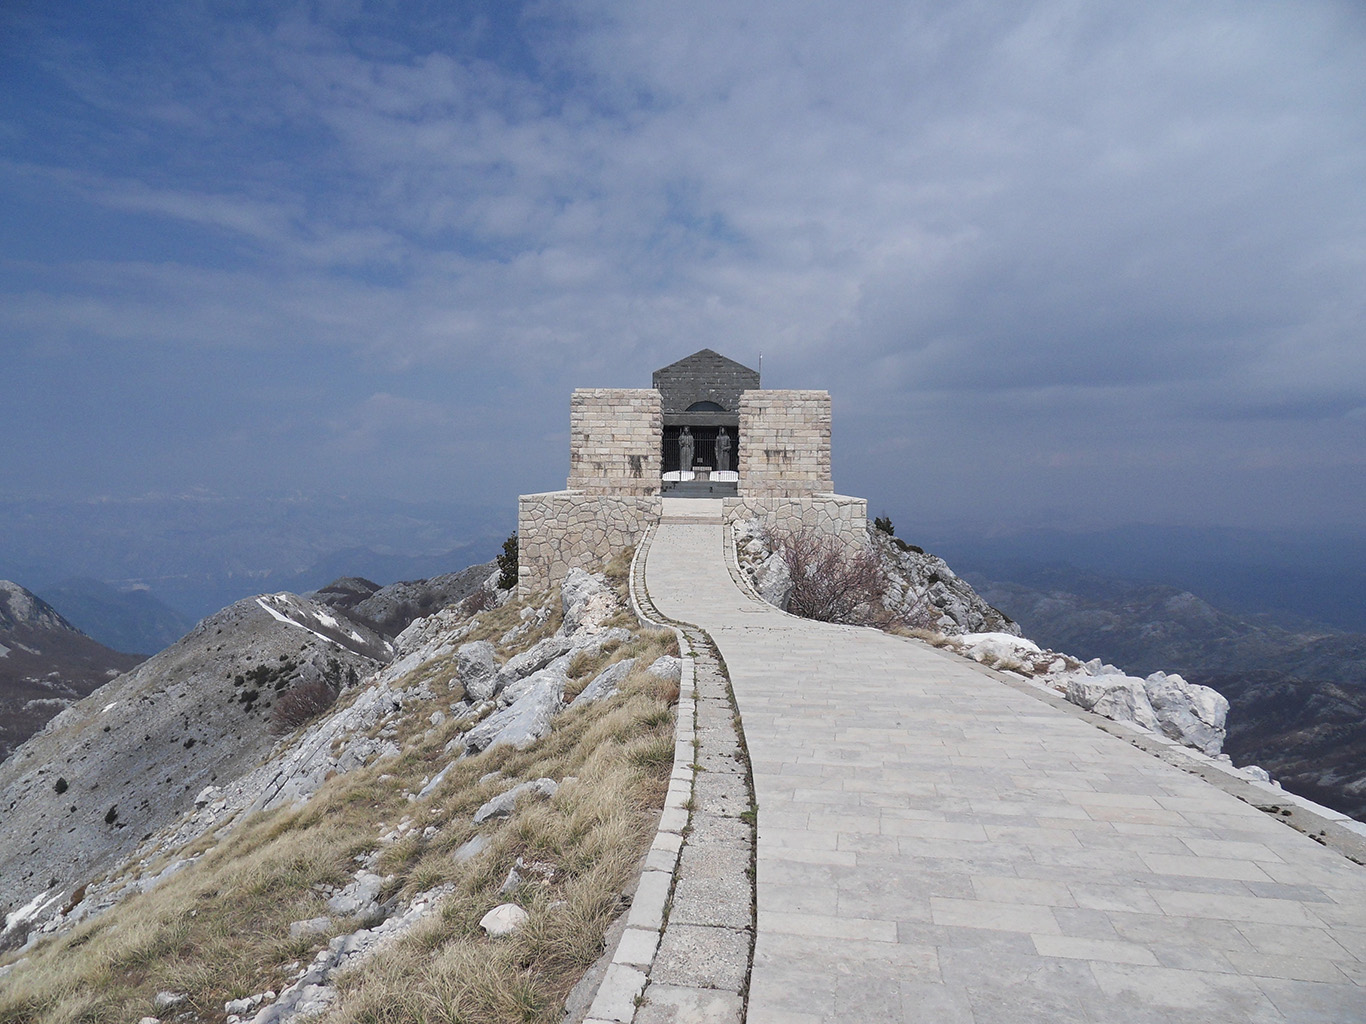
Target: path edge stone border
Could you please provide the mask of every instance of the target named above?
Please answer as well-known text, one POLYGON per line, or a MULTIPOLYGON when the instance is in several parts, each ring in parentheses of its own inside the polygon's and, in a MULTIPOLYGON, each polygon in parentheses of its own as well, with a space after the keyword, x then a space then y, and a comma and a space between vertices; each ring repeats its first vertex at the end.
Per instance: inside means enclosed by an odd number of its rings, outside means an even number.
POLYGON ((628 912, 626 924, 605 975, 588 1010, 583 1024, 629 1024, 634 1018, 660 944, 667 905, 673 889, 689 819, 695 772, 696 691, 694 653, 683 631, 646 613, 637 583, 654 529, 651 525, 637 543, 628 577, 628 597, 632 613, 644 624, 672 630, 678 642, 682 667, 676 716, 674 762, 659 824, 628 912))

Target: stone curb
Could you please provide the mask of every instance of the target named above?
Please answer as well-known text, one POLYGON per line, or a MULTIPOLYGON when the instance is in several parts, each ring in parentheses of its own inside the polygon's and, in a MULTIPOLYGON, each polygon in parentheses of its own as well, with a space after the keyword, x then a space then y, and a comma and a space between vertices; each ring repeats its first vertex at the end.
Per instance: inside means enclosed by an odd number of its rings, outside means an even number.
POLYGON ((633 1019, 660 944, 665 914, 683 848, 695 775, 695 673, 692 648, 681 631, 648 615, 638 595, 637 574, 655 527, 650 527, 637 545, 628 577, 628 592, 631 609, 641 622, 660 628, 671 628, 677 638, 682 666, 676 722, 674 762, 660 822, 628 913, 627 926, 620 938, 604 978, 588 1010, 584 1024, 629 1024, 633 1019))

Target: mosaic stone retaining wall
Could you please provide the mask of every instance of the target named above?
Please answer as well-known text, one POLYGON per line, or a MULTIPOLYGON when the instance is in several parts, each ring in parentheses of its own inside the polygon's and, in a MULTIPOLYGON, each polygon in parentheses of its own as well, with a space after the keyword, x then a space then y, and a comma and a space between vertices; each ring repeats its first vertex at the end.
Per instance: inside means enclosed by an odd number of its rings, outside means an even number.
POLYGON ((559 584, 571 568, 576 566, 592 571, 609 561, 622 550, 635 544, 650 525, 659 521, 663 500, 657 495, 591 495, 576 491, 558 491, 519 496, 518 525, 519 566, 517 595, 524 598, 559 584))
POLYGON ((736 497, 723 499, 723 517, 728 526, 737 521, 756 518, 778 533, 794 533, 804 528, 833 535, 852 550, 867 545, 867 502, 864 498, 827 493, 801 496, 736 497))

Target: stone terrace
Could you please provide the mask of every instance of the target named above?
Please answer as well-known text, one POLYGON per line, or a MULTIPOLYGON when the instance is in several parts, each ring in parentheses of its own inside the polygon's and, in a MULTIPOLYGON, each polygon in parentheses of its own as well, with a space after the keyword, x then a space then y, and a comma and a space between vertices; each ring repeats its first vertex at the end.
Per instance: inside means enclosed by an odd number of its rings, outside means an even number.
POLYGON ((749 598, 733 584, 724 556, 719 501, 714 525, 676 520, 667 504, 649 549, 645 582, 660 612, 708 630, 728 665, 751 757, 758 805, 758 929, 747 1016, 751 1024, 821 1024, 825 1022, 1126 1022, 1366 1022, 1366 871, 1235 797, 970 664, 911 641, 870 630, 801 621, 749 598))

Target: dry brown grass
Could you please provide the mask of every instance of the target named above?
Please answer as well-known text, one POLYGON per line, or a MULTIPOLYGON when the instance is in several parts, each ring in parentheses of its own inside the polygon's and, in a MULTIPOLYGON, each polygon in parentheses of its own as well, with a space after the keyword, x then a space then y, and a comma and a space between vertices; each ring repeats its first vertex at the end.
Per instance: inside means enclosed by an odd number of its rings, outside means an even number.
POLYGON ((939 631, 897 624, 888 627, 886 631, 892 634, 921 640, 937 648, 943 648, 953 645, 953 640, 939 631))
MULTIPOLYGON (((582 668, 596 670, 618 656, 642 659, 616 698, 561 715, 549 736, 524 751, 502 746, 454 763, 441 786, 421 802, 407 798, 447 763, 440 749, 463 725, 452 720, 433 730, 425 719, 451 695, 409 708, 399 731, 413 736, 399 757, 330 780, 305 806, 254 816, 193 864, 149 893, 133 898, 55 941, 38 945, 0 987, 0 1024, 120 1024, 156 1013, 152 1000, 159 990, 185 991, 194 1021, 221 1021, 223 1002, 272 988, 279 992, 332 934, 288 938, 288 924, 327 913, 319 887, 344 885, 356 871, 356 857, 381 848, 379 835, 410 818, 408 835, 382 848, 377 870, 393 876, 382 894, 407 899, 440 885, 454 886, 438 913, 341 982, 342 996, 325 1019, 340 1022, 557 1021, 565 994, 601 950, 602 937, 651 838, 672 762, 674 685, 642 669, 674 645, 671 632, 649 631, 582 668), (507 899, 497 892, 518 857, 553 863, 557 870, 547 881, 533 877, 510 896, 531 914, 527 925, 509 940, 491 941, 477 927, 484 912, 507 899), (566 780, 552 800, 523 805, 511 819, 474 828, 471 816, 482 802, 520 781, 543 776, 566 780), (450 854, 478 830, 490 837, 488 850, 458 865, 450 854)), ((480 628, 495 638, 519 621, 516 604, 480 614, 480 628)), ((360 922, 337 921, 336 931, 352 931, 360 922)), ((557 616, 535 633, 556 629, 557 616)))
POLYGON ((497 643, 504 634, 523 623, 522 610, 529 608, 536 609, 549 608, 549 613, 545 622, 524 634, 513 643, 500 650, 500 655, 504 658, 510 657, 526 649, 536 642, 555 632, 563 622, 563 608, 558 594, 540 593, 525 601, 513 600, 499 608, 479 615, 473 629, 462 639, 461 643, 479 640, 489 640, 497 643))
POLYGON ((629 607, 629 580, 631 567, 635 551, 635 547, 631 546, 617 553, 605 567, 603 571, 607 585, 612 588, 618 599, 624 607, 629 607))

